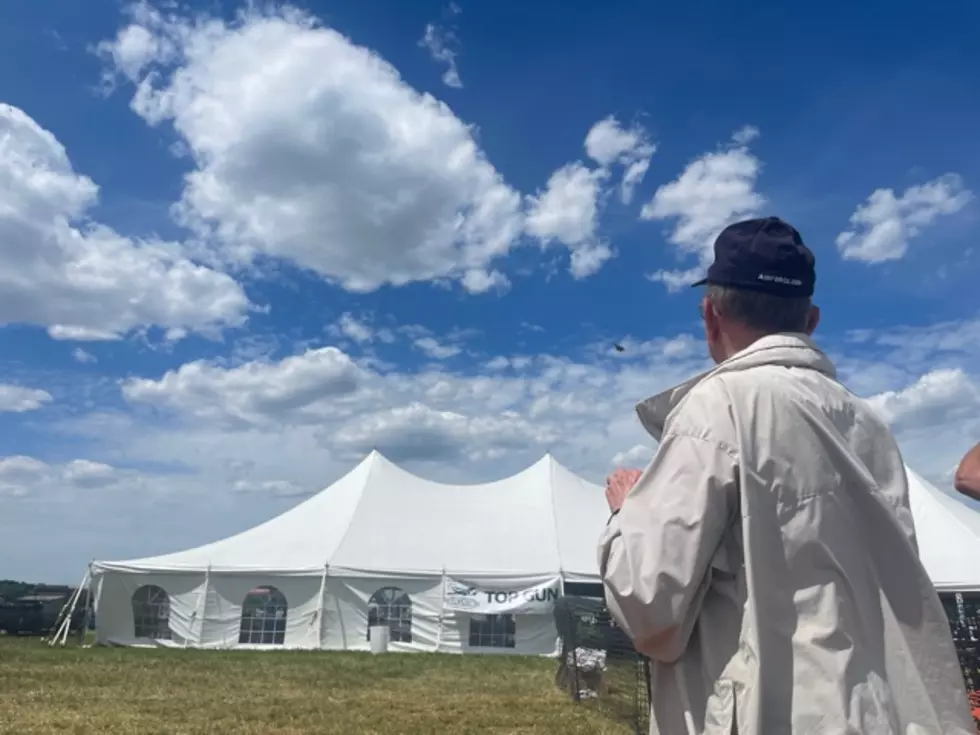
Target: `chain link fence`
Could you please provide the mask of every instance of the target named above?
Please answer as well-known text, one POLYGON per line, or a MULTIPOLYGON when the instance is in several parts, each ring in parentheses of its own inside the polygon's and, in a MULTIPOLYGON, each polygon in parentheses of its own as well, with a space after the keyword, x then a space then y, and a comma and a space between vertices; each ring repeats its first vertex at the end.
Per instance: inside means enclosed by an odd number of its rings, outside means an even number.
MULTIPOLYGON (((555 683, 568 693, 573 700, 597 707, 610 718, 626 725, 637 735, 648 733, 650 692, 649 661, 635 650, 626 634, 612 621, 604 601, 601 585, 566 585, 566 593, 555 606, 555 621, 562 643, 555 683)), ((941 593, 940 597, 949 618, 974 716, 980 735, 980 592, 965 593, 941 593)))

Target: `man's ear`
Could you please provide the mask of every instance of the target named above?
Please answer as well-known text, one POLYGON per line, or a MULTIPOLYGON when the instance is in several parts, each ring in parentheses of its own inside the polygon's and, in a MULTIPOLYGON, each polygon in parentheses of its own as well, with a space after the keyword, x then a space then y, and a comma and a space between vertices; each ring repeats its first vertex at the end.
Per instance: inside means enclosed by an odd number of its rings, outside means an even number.
POLYGON ((718 343, 721 339, 721 332, 722 332, 720 315, 710 300, 711 299, 705 298, 702 306, 704 326, 707 340, 709 344, 718 343))
POLYGON ((811 308, 807 318, 806 331, 805 329, 807 335, 811 335, 816 329, 819 323, 821 314, 819 307, 814 305, 811 308))

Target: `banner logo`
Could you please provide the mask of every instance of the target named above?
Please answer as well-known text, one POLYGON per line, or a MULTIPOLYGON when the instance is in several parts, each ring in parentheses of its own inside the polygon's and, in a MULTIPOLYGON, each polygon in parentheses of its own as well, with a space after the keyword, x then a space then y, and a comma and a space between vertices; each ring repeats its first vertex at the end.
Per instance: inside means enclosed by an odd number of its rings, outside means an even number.
POLYGON ((444 588, 444 609, 487 614, 521 613, 526 614, 540 614, 551 613, 555 603, 560 598, 560 580, 556 578, 532 587, 520 589, 488 589, 475 587, 455 579, 447 578, 444 588))

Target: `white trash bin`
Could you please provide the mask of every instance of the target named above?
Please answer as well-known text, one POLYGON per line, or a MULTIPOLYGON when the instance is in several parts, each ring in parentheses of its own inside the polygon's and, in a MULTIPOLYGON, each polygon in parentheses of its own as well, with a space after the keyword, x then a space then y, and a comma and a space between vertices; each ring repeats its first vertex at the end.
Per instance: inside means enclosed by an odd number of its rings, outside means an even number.
POLYGON ((370 646, 372 654, 380 654, 388 652, 389 638, 390 631, 388 626, 384 625, 380 626, 370 626, 370 646))

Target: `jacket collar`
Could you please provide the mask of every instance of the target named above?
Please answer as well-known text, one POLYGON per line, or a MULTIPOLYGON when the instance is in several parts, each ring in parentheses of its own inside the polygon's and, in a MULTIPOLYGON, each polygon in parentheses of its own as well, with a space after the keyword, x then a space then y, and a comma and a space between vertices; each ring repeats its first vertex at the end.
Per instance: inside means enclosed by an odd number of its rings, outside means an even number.
POLYGON ((836 378, 836 369, 828 357, 818 348, 810 337, 801 333, 785 333, 765 336, 713 368, 637 404, 636 411, 641 423, 651 436, 659 442, 667 419, 673 410, 694 387, 704 380, 715 375, 739 371, 763 365, 779 365, 817 370, 831 378, 836 378))

